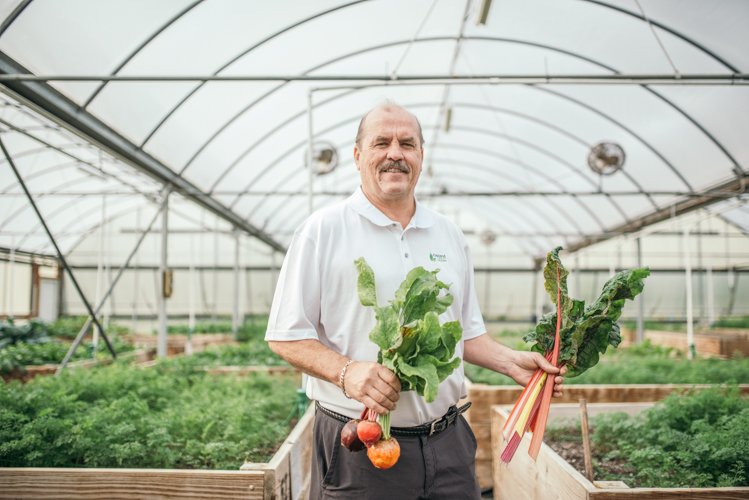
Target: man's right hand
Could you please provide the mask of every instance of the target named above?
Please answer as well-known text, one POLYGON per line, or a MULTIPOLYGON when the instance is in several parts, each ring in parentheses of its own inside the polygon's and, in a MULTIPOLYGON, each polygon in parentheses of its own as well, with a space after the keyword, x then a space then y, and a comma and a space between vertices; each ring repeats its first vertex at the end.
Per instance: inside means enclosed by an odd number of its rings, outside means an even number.
POLYGON ((402 388, 399 380, 391 370, 375 362, 361 362, 357 361, 349 365, 344 378, 345 389, 349 396, 361 402, 370 409, 379 414, 386 414, 396 408, 396 403, 399 399, 398 393, 402 388))

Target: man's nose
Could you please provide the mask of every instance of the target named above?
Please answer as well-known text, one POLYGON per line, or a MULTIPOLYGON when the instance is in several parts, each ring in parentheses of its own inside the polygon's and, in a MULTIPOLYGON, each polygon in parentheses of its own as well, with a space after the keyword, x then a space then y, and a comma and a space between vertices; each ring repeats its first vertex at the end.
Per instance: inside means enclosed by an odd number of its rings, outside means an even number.
POLYGON ((394 142, 390 144, 387 152, 388 160, 401 160, 404 158, 403 151, 399 143, 394 142))

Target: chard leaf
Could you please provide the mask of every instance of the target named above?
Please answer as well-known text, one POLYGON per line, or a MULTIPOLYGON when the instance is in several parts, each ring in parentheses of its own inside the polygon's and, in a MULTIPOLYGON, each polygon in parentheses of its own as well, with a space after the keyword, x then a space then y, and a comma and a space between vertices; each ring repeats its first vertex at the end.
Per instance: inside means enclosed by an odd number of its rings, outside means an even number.
POLYGON ((354 262, 359 272, 357 283, 358 294, 362 305, 367 306, 378 307, 374 273, 370 266, 366 262, 363 257, 361 257, 354 262))
MULTIPOLYGON (((621 341, 620 329, 616 321, 620 316, 626 299, 632 299, 644 289, 643 279, 650 275, 648 268, 621 271, 609 280, 604 286, 600 296, 594 303, 586 307, 583 302, 570 298, 567 293, 567 281, 568 271, 563 267, 558 255, 560 246, 548 254, 547 265, 544 269, 545 287, 551 296, 552 302, 556 303, 558 289, 561 296, 562 316, 559 361, 564 361, 568 367, 567 377, 577 376, 598 363, 600 355, 605 353, 608 346, 618 347, 621 341)), ((522 338, 527 342, 535 342, 531 350, 545 354, 554 348, 557 317, 556 310, 542 316, 535 329, 522 338)))
POLYGON ((401 284, 395 295, 395 299, 391 303, 396 310, 399 311, 403 308, 406 298, 408 292, 411 288, 415 280, 424 274, 429 273, 423 267, 417 267, 408 272, 406 279, 401 284))
MULTIPOLYGON (((434 401, 438 393, 438 387, 440 382, 437 370, 437 368, 426 355, 420 355, 413 360, 413 364, 409 364, 405 362, 400 357, 398 360, 398 368, 404 375, 419 378, 423 380, 423 394, 426 402, 430 403, 434 401)), ((417 382, 417 391, 421 396, 422 394, 418 389, 421 384, 417 382)))
POLYGON ((439 321, 438 316, 435 312, 428 312, 425 316, 420 328, 421 332, 418 338, 418 342, 421 352, 425 353, 429 353, 437 349, 441 341, 442 331, 439 321))
POLYGON ((381 350, 386 351, 398 348, 402 341, 402 337, 399 323, 397 315, 390 306, 379 308, 375 307, 375 313, 377 321, 376 325, 369 334, 369 339, 380 347, 381 350))
MULTIPOLYGON (((441 339, 443 344, 447 351, 444 357, 448 359, 453 357, 455 353, 455 348, 457 344, 462 337, 462 327, 459 321, 455 320, 456 321, 448 322, 442 325, 442 332, 441 339)), ((436 358, 442 360, 442 356, 436 358)))

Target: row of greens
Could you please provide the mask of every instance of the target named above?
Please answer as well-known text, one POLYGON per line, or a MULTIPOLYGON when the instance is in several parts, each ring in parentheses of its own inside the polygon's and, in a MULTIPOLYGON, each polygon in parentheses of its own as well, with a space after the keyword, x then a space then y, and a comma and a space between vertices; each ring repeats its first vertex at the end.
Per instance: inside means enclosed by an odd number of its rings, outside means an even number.
MULTIPOLYGON (((86 316, 62 318, 50 324, 40 320, 33 320, 23 325, 16 325, 12 320, 0 322, 0 373, 9 374, 15 369, 23 373, 26 366, 61 363, 70 347, 70 340, 76 336, 85 322, 86 316)), ((210 351, 200 354, 206 364, 245 365, 268 365, 275 366, 284 364, 282 360, 271 351, 263 340, 267 324, 267 316, 256 316, 250 321, 240 326, 237 338, 242 344, 238 347, 222 351, 210 351)), ((109 338, 117 354, 134 350, 133 346, 120 337, 118 333, 128 333, 128 329, 110 324, 109 338)), ((94 358, 94 347, 92 342, 88 341, 82 343, 70 361, 86 360, 94 358)), ((231 324, 215 323, 199 323, 195 330, 216 333, 231 332, 231 324)), ((98 356, 107 356, 105 347, 100 343, 98 356)), ((170 327, 173 333, 181 332, 181 326, 170 327)))
POLYGON ((251 373, 249 377, 211 376, 200 368, 201 361, 190 357, 162 360, 150 369, 140 369, 123 361, 104 367, 66 372, 60 377, 41 377, 23 385, 16 381, 0 387, 0 467, 98 467, 238 469, 244 461, 261 462, 269 458, 291 429, 286 418, 294 405, 298 379, 251 373))
MULTIPOLYGON (((576 377, 565 379, 565 385, 582 384, 712 384, 730 383, 749 384, 749 358, 738 356, 727 359, 713 357, 688 360, 686 354, 674 348, 655 346, 648 340, 639 345, 610 351, 603 355, 595 370, 590 370, 576 377)), ((468 378, 475 383, 484 383, 492 385, 517 385, 511 378, 489 370, 465 363, 465 372, 468 378)))
MULTIPOLYGON (((673 394, 649 410, 632 417, 625 413, 601 414, 591 419, 594 468, 597 480, 622 480, 631 487, 696 488, 721 487, 749 487, 749 441, 746 437, 749 432, 749 400, 741 395, 737 387, 725 386, 679 394, 673 394), (605 464, 620 463, 628 473, 619 475, 605 472, 605 464)), ((576 429, 562 426, 549 432, 548 438, 553 441, 567 438, 571 434, 579 435, 579 420, 576 429)))
MULTIPOLYGON (((25 366, 51 364, 58 364, 62 362, 70 347, 71 342, 60 342, 61 338, 67 340, 66 332, 70 332, 72 328, 67 328, 74 323, 66 320, 50 324, 39 320, 33 320, 24 325, 17 325, 11 320, 0 322, 0 373, 9 374, 15 369, 25 374, 25 366), (59 324, 68 325, 62 329, 59 324)), ((95 355, 93 342, 84 342, 70 360, 77 361, 88 359, 93 359, 95 355)), ((109 337, 116 354, 134 350, 133 346, 115 334, 109 337)), ((105 356, 103 343, 98 356, 105 356)))

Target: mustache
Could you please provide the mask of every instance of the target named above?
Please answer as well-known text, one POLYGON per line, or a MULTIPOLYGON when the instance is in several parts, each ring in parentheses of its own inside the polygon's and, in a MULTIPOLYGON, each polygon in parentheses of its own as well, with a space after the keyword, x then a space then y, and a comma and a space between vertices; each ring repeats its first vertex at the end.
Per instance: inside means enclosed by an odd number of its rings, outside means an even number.
POLYGON ((378 170, 381 172, 391 168, 398 168, 402 169, 406 173, 410 173, 410 169, 405 162, 401 161, 389 161, 380 165, 378 170))

